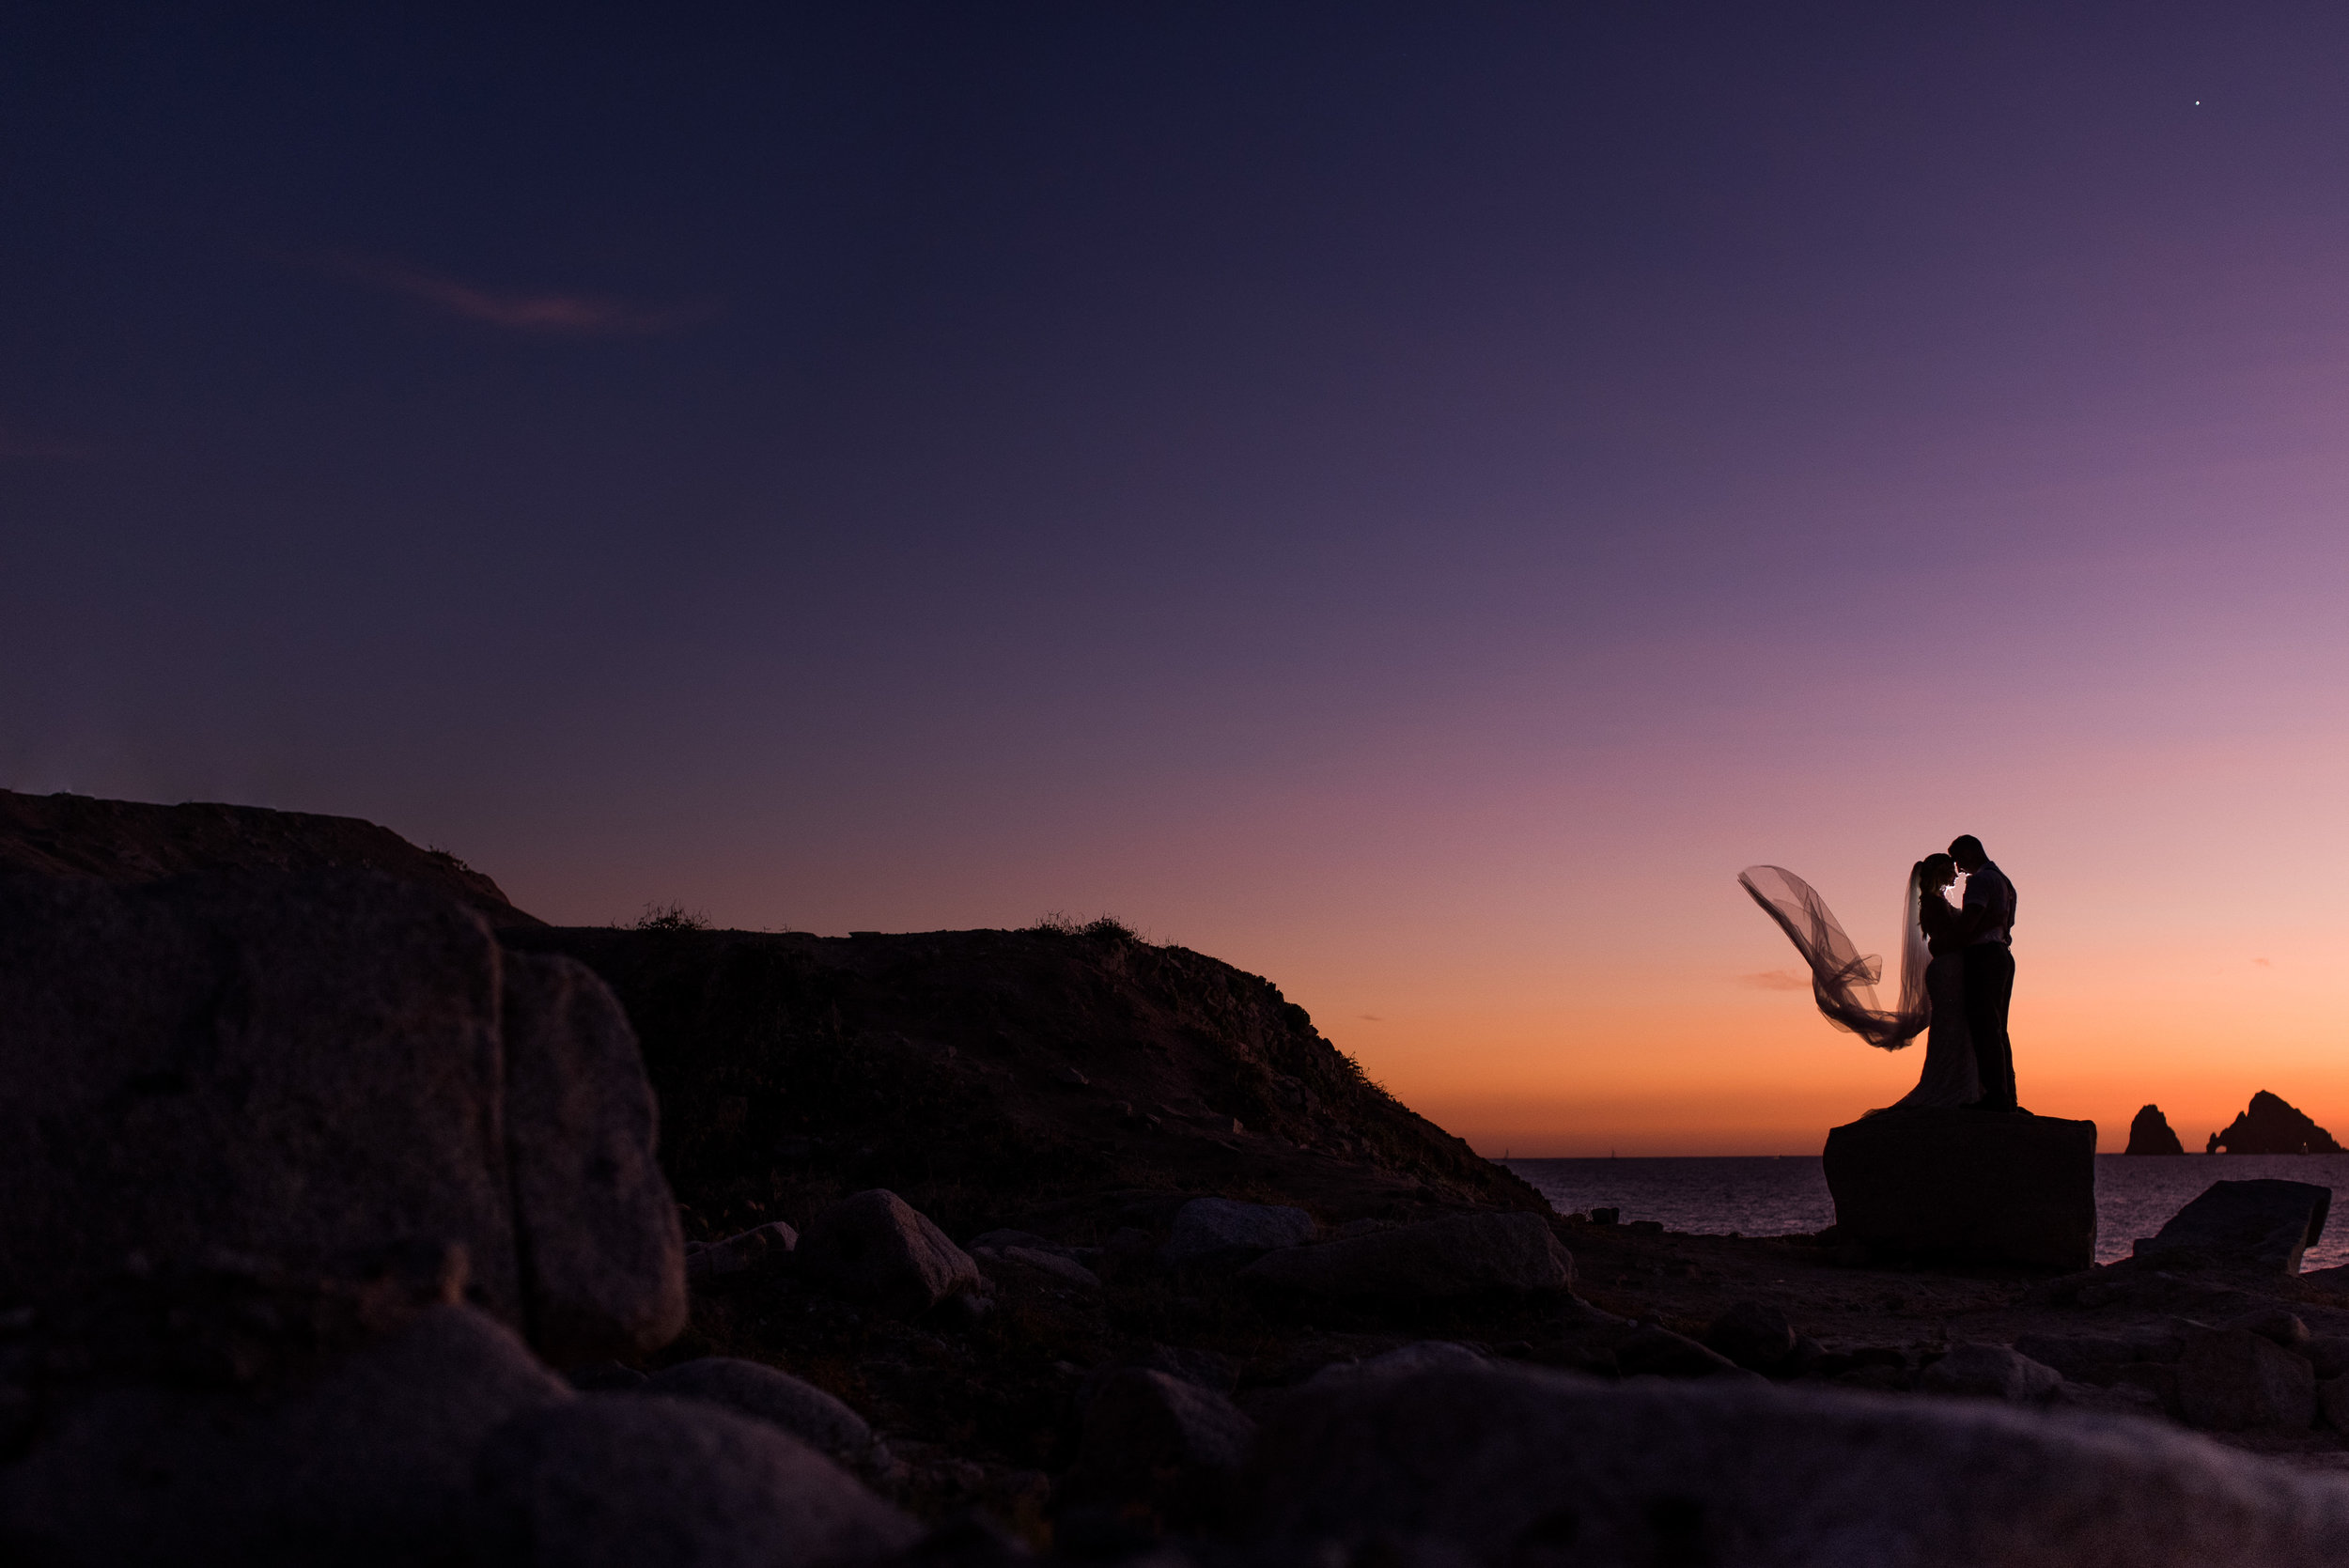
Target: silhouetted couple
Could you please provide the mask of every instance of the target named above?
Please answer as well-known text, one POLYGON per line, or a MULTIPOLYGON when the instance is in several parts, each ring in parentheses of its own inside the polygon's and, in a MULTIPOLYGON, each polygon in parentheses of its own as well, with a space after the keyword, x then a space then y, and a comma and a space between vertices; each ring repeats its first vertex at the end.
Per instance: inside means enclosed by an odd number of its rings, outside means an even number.
POLYGON ((1915 862, 1905 889, 1900 1001, 1889 1011, 1876 1005, 1881 959, 1860 955, 1813 889, 1781 867, 1755 866, 1741 874, 1739 881, 1795 943, 1811 969, 1814 999, 1826 1018, 1885 1049, 1901 1049, 1929 1029, 1925 1063, 1918 1086, 1892 1108, 1958 1108, 2010 1113, 2018 1109, 2007 1019, 2015 975, 2011 940, 2016 907, 2016 890, 1971 834, 1953 839, 1948 851, 1915 862), (1952 906, 1947 894, 1962 872, 1966 882, 1961 903, 1952 906))

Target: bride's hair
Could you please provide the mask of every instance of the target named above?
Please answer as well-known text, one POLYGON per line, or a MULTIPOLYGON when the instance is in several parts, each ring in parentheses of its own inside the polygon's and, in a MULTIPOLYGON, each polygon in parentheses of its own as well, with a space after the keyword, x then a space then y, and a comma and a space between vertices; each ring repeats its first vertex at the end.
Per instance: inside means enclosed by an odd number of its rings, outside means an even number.
POLYGON ((1921 889, 1938 889, 1946 886, 1955 878, 1957 868, 1953 859, 1950 854, 1936 852, 1915 862, 1912 874, 1921 889))

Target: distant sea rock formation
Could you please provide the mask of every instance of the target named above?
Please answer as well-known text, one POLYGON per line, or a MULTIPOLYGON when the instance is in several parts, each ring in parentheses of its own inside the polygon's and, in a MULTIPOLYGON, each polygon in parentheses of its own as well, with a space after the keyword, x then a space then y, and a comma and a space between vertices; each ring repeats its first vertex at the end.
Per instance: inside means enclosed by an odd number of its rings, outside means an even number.
POLYGON ((2139 1110, 2132 1121, 2128 1143, 2124 1153, 2131 1155, 2182 1155, 2186 1152, 2180 1140, 2157 1106, 2148 1104, 2139 1110))
POLYGON ((453 897, 499 929, 540 925, 539 920, 515 908, 492 879, 446 851, 419 847, 388 829, 361 819, 218 803, 159 804, 116 800, 70 794, 33 795, 0 789, 0 869, 100 881, 118 886, 143 883, 196 872, 311 872, 369 870, 453 897))
POLYGON ((2206 1152, 2244 1155, 2342 1153, 2341 1146, 2327 1131, 2277 1095, 2263 1090, 2254 1094, 2247 1110, 2223 1131, 2212 1135, 2206 1152))

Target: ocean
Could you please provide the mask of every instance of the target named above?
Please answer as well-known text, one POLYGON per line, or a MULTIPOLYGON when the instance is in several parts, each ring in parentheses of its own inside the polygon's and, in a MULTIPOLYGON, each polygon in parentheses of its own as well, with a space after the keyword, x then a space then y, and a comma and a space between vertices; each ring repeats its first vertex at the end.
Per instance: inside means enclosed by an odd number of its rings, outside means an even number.
MULTIPOLYGON (((1762 1236, 1815 1232, 1833 1222, 1833 1209, 1817 1156, 1541 1159, 1511 1159, 1501 1163, 1542 1191, 1562 1214, 1613 1205, 1626 1221, 1651 1219, 1676 1232, 1762 1236)), ((2319 1244, 2308 1251, 2305 1269, 2349 1263, 2349 1212, 2342 1201, 2349 1188, 2349 1154, 2308 1156, 2096 1157, 2099 1262, 2127 1256, 2136 1238, 2153 1235, 2168 1219, 2216 1181, 2272 1177, 2326 1185, 2336 1194, 2332 1217, 2319 1244)))

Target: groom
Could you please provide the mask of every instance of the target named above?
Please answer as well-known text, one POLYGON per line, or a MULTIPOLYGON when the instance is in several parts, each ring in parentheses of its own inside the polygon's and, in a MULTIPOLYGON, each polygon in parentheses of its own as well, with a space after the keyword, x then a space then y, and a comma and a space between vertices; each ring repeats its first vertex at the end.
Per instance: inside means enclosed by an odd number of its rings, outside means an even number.
POLYGON ((1975 1053, 1982 1094, 1970 1108, 1987 1111, 2015 1112, 2018 1103, 2007 1022, 2015 973, 2010 939, 2018 898, 2014 885, 1986 856, 1979 838, 1966 834, 1952 840, 1948 851, 1967 878, 1958 936, 1963 948, 1963 980, 1967 1019, 1975 1053))

